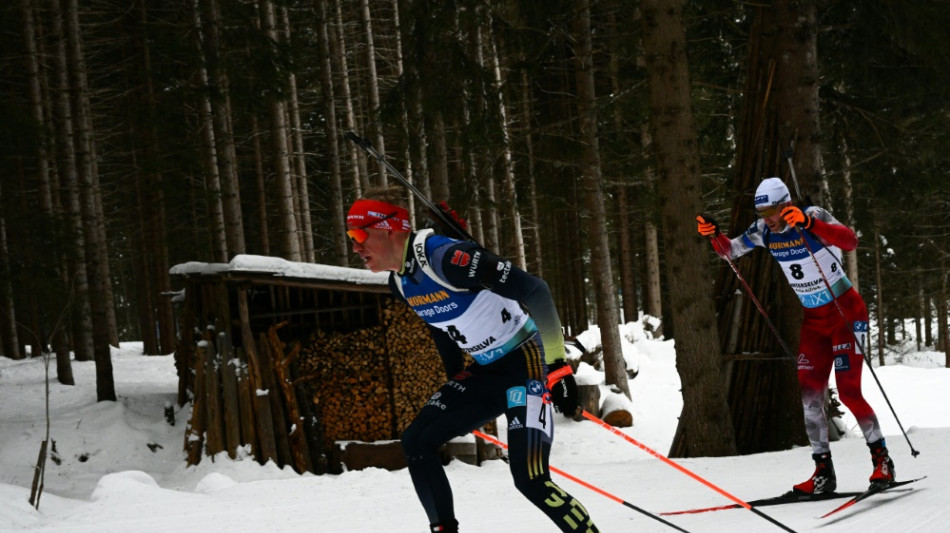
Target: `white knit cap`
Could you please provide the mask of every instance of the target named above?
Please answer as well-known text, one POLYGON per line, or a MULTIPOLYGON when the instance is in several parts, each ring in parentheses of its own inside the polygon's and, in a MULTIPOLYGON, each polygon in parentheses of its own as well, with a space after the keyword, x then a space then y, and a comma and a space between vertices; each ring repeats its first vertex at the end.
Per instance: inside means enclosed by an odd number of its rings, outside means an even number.
POLYGON ((770 177, 761 182, 755 192, 754 204, 755 208, 765 207, 769 207, 790 201, 790 194, 787 187, 779 177, 770 177))

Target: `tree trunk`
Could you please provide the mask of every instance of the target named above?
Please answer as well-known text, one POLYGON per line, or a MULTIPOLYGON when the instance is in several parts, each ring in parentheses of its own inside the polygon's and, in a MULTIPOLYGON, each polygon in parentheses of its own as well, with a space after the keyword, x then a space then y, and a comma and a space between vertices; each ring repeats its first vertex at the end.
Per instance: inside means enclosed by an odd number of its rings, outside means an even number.
POLYGON ((819 117, 819 74, 818 69, 816 7, 814 0, 776 0, 771 9, 779 44, 775 59, 779 64, 775 81, 774 104, 778 114, 778 128, 779 150, 784 150, 794 142, 793 164, 798 183, 791 183, 789 188, 794 198, 810 205, 824 205, 821 187, 823 172, 820 150, 821 137, 819 117))
MULTIPOLYGON (((495 182, 490 162, 484 152, 469 142, 472 165, 470 172, 478 189, 479 200, 478 207, 482 238, 481 242, 488 250, 500 251, 499 226, 495 188, 495 182)), ((483 36, 481 25, 475 24, 470 34, 470 46, 475 65, 481 69, 485 69, 483 36)), ((474 102, 472 107, 477 111, 473 121, 482 121, 487 114, 487 89, 478 78, 472 85, 474 102)))
POLYGON ((68 229, 71 233, 68 238, 72 246, 67 256, 70 283, 72 291, 72 326, 73 348, 77 361, 94 361, 93 332, 88 276, 86 264, 81 210, 79 196, 79 179, 75 150, 73 105, 69 97, 68 63, 63 15, 59 0, 49 0, 49 12, 52 18, 52 28, 51 37, 56 44, 55 61, 55 107, 57 160, 58 172, 64 188, 66 218, 69 222, 68 229))
POLYGON ((214 151, 220 187, 220 202, 222 210, 223 224, 228 259, 233 255, 246 253, 237 164, 231 121, 230 82, 221 60, 219 0, 200 0, 202 7, 201 16, 201 39, 205 67, 207 71, 207 83, 208 94, 213 94, 216 98, 209 98, 213 131, 214 151))
MULTIPOLYGON (((444 201, 451 202, 451 190, 449 184, 447 136, 443 112, 435 105, 431 113, 432 147, 432 162, 430 175, 428 179, 431 190, 431 197, 437 202, 444 201)), ((421 100, 419 106, 420 111, 424 111, 421 100)))
POLYGON ((491 14, 486 19, 486 30, 488 37, 488 43, 489 61, 494 83, 492 91, 495 95, 496 111, 502 138, 500 147, 503 178, 503 191, 505 216, 510 219, 511 228, 510 235, 505 252, 506 256, 513 258, 516 266, 523 270, 527 269, 520 212, 518 205, 514 171, 512 160, 511 147, 504 93, 504 84, 498 51, 495 41, 494 34, 491 30, 491 14))
POLYGON ((617 186, 617 199, 618 219, 620 224, 619 241, 618 246, 620 253, 620 275, 623 313, 622 322, 626 323, 638 320, 639 311, 636 284, 636 274, 637 268, 633 243, 633 234, 632 229, 634 225, 630 212, 630 207, 628 199, 628 188, 624 183, 617 186))
MULTIPOLYGON (((644 235, 645 276, 644 285, 645 289, 644 304, 645 313, 660 320, 663 315, 661 280, 661 265, 659 247, 658 228, 654 220, 654 214, 652 210, 646 214, 643 227, 644 235)), ((648 124, 643 123, 639 132, 645 159, 653 152, 653 138, 648 124)), ((655 162, 649 160, 645 166, 645 176, 644 180, 652 190, 656 188, 655 162)), ((641 66, 641 68, 645 68, 645 58, 641 66)), ((662 324, 661 329, 658 333, 662 333, 662 324)))
POLYGON ((947 269, 946 259, 941 258, 939 274, 940 278, 940 289, 937 310, 939 337, 945 356, 945 367, 950 369, 950 326, 948 318, 948 302, 950 302, 950 291, 948 291, 948 278, 950 278, 950 274, 947 269))
MULTIPOLYGON (((339 62, 334 67, 339 75, 340 97, 345 106, 345 119, 347 129, 360 134, 357 130, 355 113, 350 88, 349 68, 348 68, 346 43, 341 5, 341 0, 334 0, 335 18, 335 30, 328 33, 331 58, 339 62)), ((360 197, 362 193, 369 185, 369 180, 366 159, 360 156, 361 149, 350 142, 349 152, 351 164, 352 179, 351 183, 356 197, 360 197)))
POLYGON ((200 2, 210 0, 193 0, 193 20, 195 28, 196 50, 201 58, 198 74, 202 89, 198 97, 198 116, 201 141, 201 157, 205 173, 205 198, 207 205, 209 224, 208 233, 210 237, 212 262, 226 263, 229 259, 228 243, 222 195, 221 179, 219 167, 214 122, 214 112, 210 97, 212 90, 204 50, 204 36, 200 2))
MULTIPOLYGON (((277 208, 279 215, 279 222, 277 230, 280 236, 280 256, 291 261, 300 261, 301 257, 295 208, 297 204, 295 197, 288 150, 288 130, 286 120, 286 106, 284 101, 275 96, 270 100, 269 107, 275 179, 277 188, 277 208)), ((274 47, 279 41, 276 28, 276 17, 274 5, 270 0, 263 0, 260 5, 262 28, 274 47)))
POLYGON ((707 293, 707 279, 703 267, 706 248, 695 239, 692 213, 702 212, 699 155, 691 106, 690 87, 682 14, 682 2, 678 0, 644 0, 641 4, 644 46, 650 98, 650 113, 656 159, 663 232, 668 256, 678 258, 667 263, 672 321, 676 330, 677 367, 681 376, 684 407, 676 434, 687 444, 679 448, 682 456, 718 456, 736 454, 736 446, 720 361, 719 342, 714 309, 707 293))
MULTIPOLYGON (((371 14, 369 0, 361 0, 360 9, 360 20, 365 40, 365 59, 368 72, 366 78, 369 103, 369 126, 368 137, 373 141, 375 149, 382 155, 386 154, 383 130, 380 116, 380 104, 379 83, 376 66, 376 57, 371 14)), ((381 162, 377 162, 377 171, 376 180, 369 180, 373 185, 382 186, 388 183, 386 166, 381 162)))
POLYGON ((334 264, 341 266, 348 266, 348 240, 345 235, 345 214, 343 204, 343 197, 339 141, 340 137, 337 131, 337 122, 335 108, 335 94, 330 52, 327 14, 328 10, 328 0, 320 0, 317 5, 318 25, 317 29, 320 52, 321 84, 325 117, 324 126, 329 150, 330 176, 330 202, 332 222, 331 226, 333 233, 330 240, 333 244, 332 253, 334 264))
POLYGON ((916 351, 922 351, 923 345, 922 319, 924 314, 929 312, 925 306, 926 301, 924 294, 922 279, 924 275, 919 267, 915 277, 917 288, 917 292, 915 318, 915 335, 916 351))
MULTIPOLYGON (((169 260, 167 218, 165 209, 164 176, 160 171, 143 172, 147 192, 141 192, 140 210, 144 219, 140 226, 145 237, 143 245, 148 251, 143 255, 146 263, 141 271, 141 278, 145 280, 147 294, 146 299, 154 308, 154 314, 148 309, 146 326, 151 330, 157 329, 157 344, 152 351, 144 351, 149 355, 168 354, 174 352, 176 345, 176 335, 175 318, 171 300, 167 295, 171 292, 171 283, 169 275, 169 260)), ((137 5, 141 29, 142 65, 143 72, 141 82, 145 87, 142 103, 147 111, 145 124, 136 124, 137 128, 142 130, 145 155, 152 162, 158 159, 162 149, 155 123, 157 118, 155 89, 153 82, 152 58, 148 31, 148 20, 145 0, 138 0, 137 5)))
MULTIPOLYGON (((636 267, 632 227, 634 227, 631 215, 631 207, 628 200, 628 176, 618 176, 616 190, 616 201, 619 225, 618 247, 620 255, 619 266, 619 272, 622 300, 623 323, 637 320, 639 312, 636 288, 636 267)), ((608 66, 613 94, 617 95, 621 93, 621 87, 619 79, 619 67, 617 53, 611 49, 608 66)), ((623 131, 624 127, 623 122, 624 116, 619 108, 613 111, 613 126, 617 132, 623 131)), ((610 27, 616 27, 615 15, 612 11, 608 16, 610 27)))
MULTIPOLYGON (((471 190, 470 200, 468 210, 471 233, 475 240, 482 243, 486 243, 485 236, 485 227, 480 206, 481 202, 481 192, 480 188, 477 155, 473 147, 468 143, 464 143, 461 149, 463 156, 466 182, 470 184, 471 190)), ((467 130, 471 124, 471 114, 468 107, 463 108, 463 129, 467 130)))
MULTIPOLYGON (((290 72, 287 79, 288 95, 288 104, 286 108, 290 126, 288 149, 291 154, 296 205, 295 211, 298 215, 298 230, 301 260, 307 262, 315 262, 315 256, 312 221, 310 206, 309 184, 304 143, 304 130, 301 120, 296 77, 294 73, 290 72)), ((285 43, 292 42, 289 19, 286 6, 281 8, 282 37, 285 43)))
MULTIPOLYGON (((87 271, 91 293, 93 347, 96 369, 97 401, 116 401, 116 396, 111 362, 110 335, 110 310, 114 306, 110 297, 111 291, 106 288, 110 281, 105 239, 100 203, 98 178, 95 174, 92 119, 88 105, 88 89, 78 15, 78 0, 67 0, 65 23, 71 80, 76 130, 77 169, 79 174, 82 223, 87 264, 87 271)), ((114 315, 111 323, 115 324, 114 315)))
MULTIPOLYGON (((852 179, 850 149, 846 138, 842 134, 839 145, 843 161, 842 176, 842 189, 845 215, 844 222, 851 230, 856 230, 856 223, 854 211, 852 179)), ((844 253, 844 258, 846 274, 856 291, 860 292, 859 283, 859 274, 857 249, 844 253)))
POLYGON ((255 189, 257 201, 257 213, 260 253, 264 255, 271 255, 271 248, 269 234, 268 212, 268 198, 264 168, 264 156, 261 141, 260 129, 258 117, 252 114, 250 118, 251 128, 254 164, 255 189))
POLYGON ((574 35, 576 40, 574 66, 577 89, 577 103, 582 160, 581 165, 584 196, 589 218, 588 231, 591 253, 591 276, 594 282, 598 324, 600 328, 606 383, 617 387, 630 399, 629 383, 618 328, 620 320, 612 271, 606 218, 602 187, 602 176, 598 136, 596 100, 592 53, 590 17, 590 5, 588 0, 577 0, 577 15, 573 22, 574 35))
MULTIPOLYGON (((10 272, 9 251, 7 243, 5 219, 2 212, 0 212, 0 356, 5 356, 11 359, 21 359, 16 323, 16 316, 10 272)), ((2 190, 0 190, 0 206, 3 198, 2 190)))
MULTIPOLYGON (((405 96, 400 101, 401 121, 402 125, 400 129, 402 134, 407 140, 405 145, 403 158, 406 163, 406 171, 403 177, 411 184, 415 184, 415 168, 413 164, 413 150, 421 145, 420 140, 409 134, 410 129, 409 108, 411 104, 412 97, 407 89, 405 96)), ((403 47, 403 32, 408 30, 401 21, 399 14, 400 10, 400 0, 391 0, 393 18, 395 49, 396 77, 402 79, 406 79, 404 65, 405 65, 403 47)), ((408 206, 410 214, 410 222, 413 227, 417 227, 416 216, 416 199, 414 194, 408 194, 408 206)), ((420 177, 424 184, 428 182, 426 174, 420 173, 420 177)), ((427 198, 432 198, 431 194, 423 192, 427 198)), ((418 87, 418 83, 412 83, 413 87, 418 87)), ((407 79, 406 84, 410 84, 407 79)))
POLYGON ((533 273, 539 277, 544 278, 540 224, 541 217, 539 209, 537 184, 535 168, 535 157, 532 130, 531 86, 527 71, 522 68, 521 75, 522 103, 522 137, 525 144, 525 154, 524 158, 526 167, 524 171, 525 177, 528 181, 530 209, 529 225, 527 229, 531 260, 529 264, 533 273))
MULTIPOLYGON (((886 312, 883 296, 880 244, 880 239, 877 226, 875 223, 873 232, 874 244, 875 269, 877 289, 876 293, 877 305, 878 335, 878 350, 879 364, 883 367, 885 363, 884 356, 884 347, 886 320, 886 312)), ((870 356, 868 348, 865 348, 866 351, 870 356)))
MULTIPOLYGON (((413 171, 406 178, 427 197, 434 198, 431 187, 432 175, 429 169, 428 154, 429 141, 426 126, 422 77, 419 66, 425 62, 423 57, 410 56, 399 63, 400 68, 405 67, 404 75, 406 88, 404 101, 408 141, 409 165, 413 171)), ((413 43, 418 37, 413 31, 422 23, 418 20, 403 20, 399 29, 406 43, 413 43)), ((425 216, 410 194, 408 206, 414 222, 417 218, 425 216)), ((410 3, 396 1, 408 13, 412 12, 410 3)), ((408 46, 407 50, 418 50, 417 46, 408 46)), ((441 199, 448 200, 448 196, 441 199)))

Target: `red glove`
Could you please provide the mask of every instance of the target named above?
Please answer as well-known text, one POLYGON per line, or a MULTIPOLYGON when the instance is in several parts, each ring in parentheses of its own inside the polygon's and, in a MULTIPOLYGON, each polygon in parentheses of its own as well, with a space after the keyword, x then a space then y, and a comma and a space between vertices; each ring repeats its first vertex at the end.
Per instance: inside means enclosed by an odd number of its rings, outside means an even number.
POLYGON ((813 223, 813 221, 811 217, 803 213, 798 207, 792 206, 787 206, 781 212, 781 216, 785 221, 788 224, 792 226, 802 226, 805 230, 810 229, 813 223))
POLYGON ((712 238, 721 234, 717 222, 707 215, 698 215, 696 219, 698 223, 698 232, 703 236, 712 238))
POLYGON ((443 211, 454 219, 459 225, 463 230, 467 230, 467 223, 455 210, 450 208, 446 201, 440 201, 439 206, 443 211))

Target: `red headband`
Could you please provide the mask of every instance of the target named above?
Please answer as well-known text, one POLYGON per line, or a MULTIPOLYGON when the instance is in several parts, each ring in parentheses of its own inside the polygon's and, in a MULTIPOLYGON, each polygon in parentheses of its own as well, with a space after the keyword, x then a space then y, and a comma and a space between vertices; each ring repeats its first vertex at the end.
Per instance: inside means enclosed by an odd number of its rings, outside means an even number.
POLYGON ((409 213, 407 209, 382 201, 366 199, 359 199, 353 203, 348 213, 346 222, 348 228, 366 228, 387 229, 408 232, 412 230, 409 220, 409 213))

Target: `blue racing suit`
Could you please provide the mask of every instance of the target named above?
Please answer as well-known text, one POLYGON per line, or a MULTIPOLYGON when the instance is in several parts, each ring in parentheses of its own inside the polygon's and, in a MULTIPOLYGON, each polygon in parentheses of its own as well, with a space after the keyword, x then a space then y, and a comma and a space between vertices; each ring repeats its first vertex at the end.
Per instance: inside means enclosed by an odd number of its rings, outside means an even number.
POLYGON ((552 520, 562 532, 598 532, 583 505, 552 481, 547 463, 553 439, 553 411, 546 386, 547 364, 564 358, 564 347, 558 318, 547 284, 474 243, 450 239, 425 230, 409 235, 403 270, 390 276, 390 288, 428 324, 449 380, 433 394, 401 437, 413 484, 431 524, 448 523, 455 520, 452 492, 437 450, 455 436, 464 435, 505 413, 508 424, 509 464, 515 487, 552 520), (464 369, 463 352, 471 355, 475 362, 464 369))

